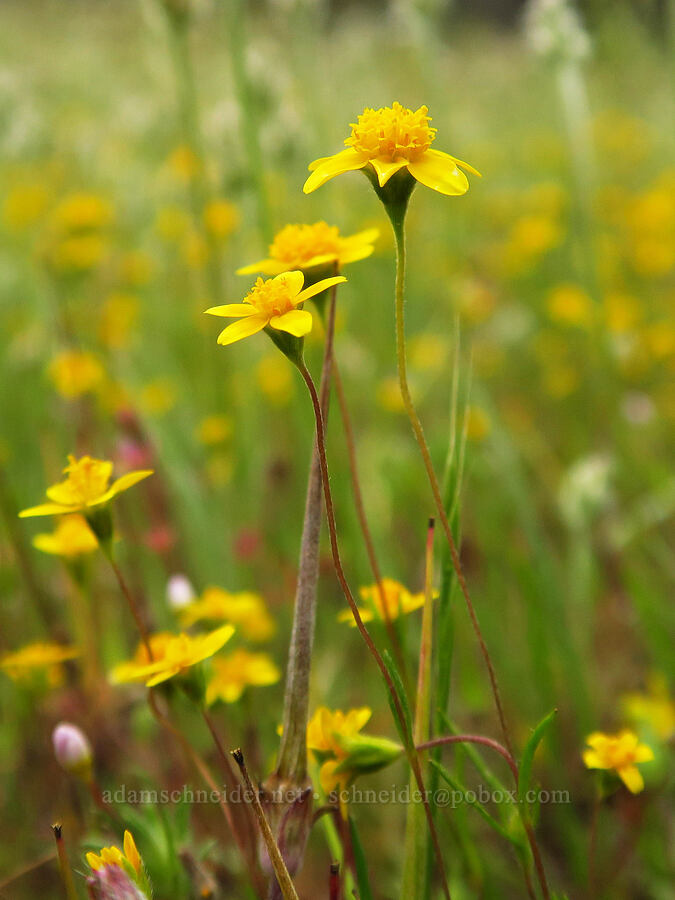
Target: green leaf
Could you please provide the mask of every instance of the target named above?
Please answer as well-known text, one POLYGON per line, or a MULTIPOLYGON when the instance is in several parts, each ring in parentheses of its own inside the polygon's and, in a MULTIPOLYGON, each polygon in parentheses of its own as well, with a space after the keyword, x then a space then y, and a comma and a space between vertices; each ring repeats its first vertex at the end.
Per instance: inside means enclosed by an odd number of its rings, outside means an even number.
POLYGON ((526 801, 527 793, 530 787, 532 767, 535 753, 542 739, 554 720, 557 710, 553 709, 548 715, 541 720, 534 730, 527 743, 520 763, 519 772, 518 791, 519 799, 525 818, 529 819, 529 806, 526 801))
POLYGON ((359 900, 373 900, 373 896, 369 881, 367 862, 365 853, 359 837, 355 822, 350 815, 349 820, 350 833, 354 857, 357 881, 359 900))
POLYGON ((405 722, 401 723, 394 701, 388 688, 387 691, 389 704, 401 739, 406 748, 410 747, 412 739, 412 719, 407 697, 402 679, 391 655, 388 650, 384 650, 382 655, 383 661, 392 681, 400 702, 405 722))

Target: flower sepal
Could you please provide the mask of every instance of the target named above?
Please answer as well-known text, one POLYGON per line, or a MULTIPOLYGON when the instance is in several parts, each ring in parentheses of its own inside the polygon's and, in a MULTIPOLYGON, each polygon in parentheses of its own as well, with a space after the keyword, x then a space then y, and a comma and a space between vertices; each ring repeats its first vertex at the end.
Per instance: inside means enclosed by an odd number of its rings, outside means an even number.
POLYGON ((109 559, 113 556, 113 542, 114 532, 112 514, 110 507, 106 504, 90 508, 83 514, 91 530, 97 539, 102 550, 109 559))
POLYGON ((404 753, 404 748, 399 744, 386 738, 374 737, 362 734, 348 735, 335 734, 335 740, 339 745, 344 755, 334 770, 335 775, 345 772, 351 773, 351 777, 376 772, 397 760, 404 753))
POLYGON ((384 186, 380 186, 377 174, 373 166, 369 163, 361 170, 368 179, 383 205, 390 219, 395 226, 403 221, 411 195, 417 183, 406 167, 401 169, 388 179, 384 186))
POLYGON ((287 332, 275 329, 267 325, 264 329, 265 333, 269 336, 277 347, 296 367, 301 368, 304 364, 304 337, 297 337, 287 332))

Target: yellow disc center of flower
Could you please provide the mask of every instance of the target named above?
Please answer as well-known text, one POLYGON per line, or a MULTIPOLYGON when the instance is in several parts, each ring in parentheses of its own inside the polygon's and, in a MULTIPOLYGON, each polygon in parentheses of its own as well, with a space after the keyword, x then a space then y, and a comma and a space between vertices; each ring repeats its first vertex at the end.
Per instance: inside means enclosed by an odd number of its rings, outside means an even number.
POLYGON ((255 284, 245 298, 244 302, 251 304, 260 315, 269 319, 275 316, 279 316, 296 308, 287 286, 285 282, 272 279, 265 280, 258 278, 255 284))
POLYGON ((345 140, 345 144, 372 159, 378 157, 393 160, 402 158, 413 161, 428 150, 435 137, 436 129, 429 126, 428 108, 424 105, 414 112, 395 102, 392 107, 384 107, 377 110, 367 108, 358 118, 357 123, 353 123, 351 137, 345 140))
POLYGON ((65 485, 74 502, 85 504, 96 499, 107 491, 112 467, 110 463, 88 457, 84 457, 79 460, 69 457, 70 463, 63 471, 68 476, 65 485))
POLYGON ((301 268, 315 257, 328 255, 337 257, 340 251, 342 243, 338 228, 323 221, 310 225, 287 225, 278 233, 270 247, 270 257, 286 264, 291 268, 295 267, 301 268))

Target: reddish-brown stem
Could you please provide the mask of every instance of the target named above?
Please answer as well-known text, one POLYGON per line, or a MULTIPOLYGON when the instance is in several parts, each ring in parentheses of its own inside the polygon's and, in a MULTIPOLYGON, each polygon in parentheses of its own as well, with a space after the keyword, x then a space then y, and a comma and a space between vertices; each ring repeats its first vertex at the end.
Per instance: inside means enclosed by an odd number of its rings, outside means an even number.
POLYGON ((417 751, 421 750, 430 749, 434 747, 460 743, 470 743, 479 744, 490 748, 502 756, 507 762, 516 782, 518 781, 518 767, 511 753, 501 744, 495 740, 481 735, 465 734, 459 735, 448 735, 435 738, 417 745, 417 751))
POLYGON ((111 554, 108 558, 117 580, 120 588, 126 600, 148 655, 148 659, 152 662, 154 657, 147 630, 139 609, 138 604, 126 582, 119 567, 111 554))
POLYGON ((298 368, 308 389, 315 415, 317 443, 321 467, 325 506, 332 554, 337 577, 355 620, 357 626, 387 685, 397 717, 403 731, 406 735, 406 754, 422 797, 445 897, 450 900, 450 896, 441 849, 426 792, 417 753, 408 731, 401 701, 390 674, 366 627, 363 622, 357 605, 345 575, 340 555, 335 517, 326 456, 324 427, 320 401, 311 375, 303 362, 298 368))

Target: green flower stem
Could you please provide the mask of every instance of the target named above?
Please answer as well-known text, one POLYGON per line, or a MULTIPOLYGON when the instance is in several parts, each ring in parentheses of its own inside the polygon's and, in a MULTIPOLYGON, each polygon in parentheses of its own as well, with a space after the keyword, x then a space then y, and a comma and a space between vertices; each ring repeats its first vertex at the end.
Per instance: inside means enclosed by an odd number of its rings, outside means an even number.
MULTIPOLYGON (((277 769, 278 777, 300 784, 305 780, 307 773, 307 758, 306 737, 309 709, 309 687, 315 623, 317 589, 319 570, 319 550, 322 510, 321 470, 317 445, 314 441, 308 482, 300 554, 284 701, 283 726, 277 769)), ((324 422, 328 412, 331 378, 333 371, 333 346, 337 284, 330 291, 320 389, 320 405, 324 422)))
MULTIPOLYGON (((315 415, 317 443, 321 467, 322 481, 331 548, 336 574, 357 626, 386 683, 401 728, 404 734, 407 730, 406 719, 401 700, 391 676, 364 623, 346 578, 341 560, 326 456, 324 426, 319 398, 312 377, 303 362, 298 368, 308 389, 315 415)), ((422 795, 427 820, 432 837, 438 870, 445 896, 449 900, 450 896, 441 849, 431 810, 425 788, 418 755, 411 735, 407 734, 406 753, 418 787, 422 795)))
POLYGON ((101 544, 104 554, 108 560, 114 573, 120 588, 126 600, 147 653, 150 662, 154 661, 154 657, 149 639, 149 635, 140 610, 139 604, 128 586, 118 565, 114 558, 111 547, 106 548, 101 544))
POLYGON ((54 824, 52 827, 56 844, 57 853, 59 868, 64 889, 67 900, 78 900, 78 895, 75 886, 72 871, 66 850, 62 834, 62 828, 61 824, 54 824))
POLYGON ((385 205, 391 221, 396 242, 397 256, 395 294, 396 328, 396 346, 400 389, 405 408, 421 453, 433 495, 438 515, 444 530, 454 570, 465 600, 471 621, 488 673, 494 699, 505 743, 512 754, 512 747, 494 667, 481 630, 464 575, 455 542, 445 509, 442 496, 425 436, 410 393, 407 374, 404 309, 404 291, 406 267, 406 250, 404 226, 407 200, 403 203, 385 205))
POLYGON ((250 797, 257 821, 284 900, 299 900, 297 893, 262 807, 257 790, 252 784, 241 749, 230 751, 240 770, 250 797))

